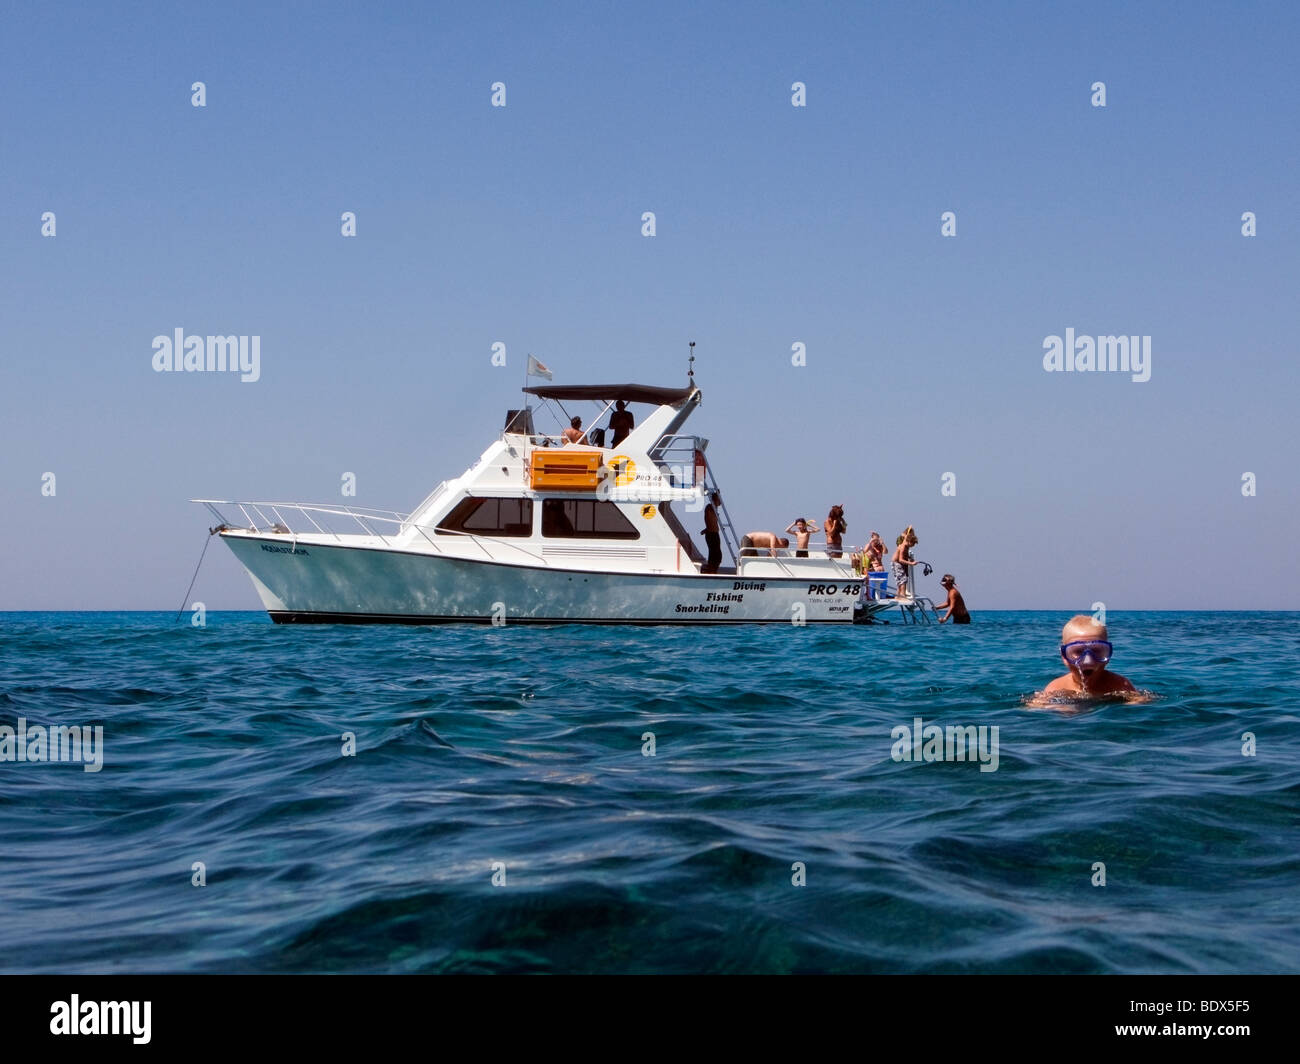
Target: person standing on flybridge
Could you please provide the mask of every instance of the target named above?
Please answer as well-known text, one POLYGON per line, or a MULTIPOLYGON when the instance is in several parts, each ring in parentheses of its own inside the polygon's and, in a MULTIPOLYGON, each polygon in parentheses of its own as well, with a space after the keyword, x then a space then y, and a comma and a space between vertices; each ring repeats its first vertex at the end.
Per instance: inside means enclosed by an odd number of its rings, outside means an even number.
POLYGON ((626 405, 623 400, 617 400, 616 405, 616 411, 611 415, 609 426, 613 433, 610 446, 615 449, 631 432, 634 426, 634 415, 625 409, 626 405))

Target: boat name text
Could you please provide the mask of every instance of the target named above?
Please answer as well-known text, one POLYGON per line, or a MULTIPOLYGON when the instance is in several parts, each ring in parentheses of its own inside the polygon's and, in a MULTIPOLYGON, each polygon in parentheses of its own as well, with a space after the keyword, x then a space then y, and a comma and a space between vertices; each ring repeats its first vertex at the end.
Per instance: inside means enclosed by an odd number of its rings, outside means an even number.
POLYGON ((269 552, 299 555, 308 555, 309 551, 304 548, 280 546, 263 543, 260 545, 262 550, 269 552))

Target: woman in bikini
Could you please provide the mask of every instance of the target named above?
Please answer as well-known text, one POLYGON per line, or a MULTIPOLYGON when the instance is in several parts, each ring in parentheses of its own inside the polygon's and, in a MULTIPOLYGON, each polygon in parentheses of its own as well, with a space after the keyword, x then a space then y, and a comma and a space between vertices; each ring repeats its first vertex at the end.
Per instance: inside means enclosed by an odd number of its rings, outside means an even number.
POLYGON ((838 558, 842 556, 842 535, 847 529, 842 505, 835 505, 831 507, 824 529, 827 547, 827 556, 831 558, 838 558))
POLYGON ((884 571, 883 558, 885 546, 877 531, 872 531, 870 540, 864 550, 867 557, 867 571, 872 572, 884 571))

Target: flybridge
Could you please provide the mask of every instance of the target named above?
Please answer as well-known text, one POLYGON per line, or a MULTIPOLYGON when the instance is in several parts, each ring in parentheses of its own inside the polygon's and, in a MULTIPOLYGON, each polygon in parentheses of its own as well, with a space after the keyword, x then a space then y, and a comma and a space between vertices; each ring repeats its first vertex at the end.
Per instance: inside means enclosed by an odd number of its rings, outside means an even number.
MULTIPOLYGON (((518 461, 525 486, 534 492, 594 492, 602 499, 649 502, 684 500, 688 511, 699 513, 706 507, 707 439, 678 432, 703 395, 693 383, 682 389, 636 384, 583 385, 550 385, 524 388, 525 393, 543 400, 542 409, 550 409, 561 425, 571 421, 565 402, 591 401, 601 405, 599 411, 577 440, 535 431, 533 407, 508 411, 503 437, 510 458, 518 461), (605 437, 609 430, 595 426, 615 403, 650 403, 656 407, 638 424, 633 424, 617 444, 605 437)), ((490 470, 500 467, 508 476, 510 465, 502 467, 489 450, 475 467, 483 471, 477 482, 495 480, 490 470)))

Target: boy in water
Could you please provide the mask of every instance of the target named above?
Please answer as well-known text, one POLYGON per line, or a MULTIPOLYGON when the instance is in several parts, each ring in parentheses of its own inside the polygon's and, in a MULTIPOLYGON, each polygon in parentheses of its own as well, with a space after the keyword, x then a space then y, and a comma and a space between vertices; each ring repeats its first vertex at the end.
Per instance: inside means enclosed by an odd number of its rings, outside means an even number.
POLYGON ((1062 696, 1086 698, 1109 695, 1133 695, 1133 700, 1145 700, 1127 678, 1106 670, 1113 651, 1106 626, 1088 615, 1080 614, 1070 619, 1063 628, 1060 652, 1067 667, 1067 673, 1051 682, 1044 690, 1033 697, 1028 704, 1040 708, 1050 705, 1062 696))

